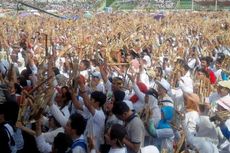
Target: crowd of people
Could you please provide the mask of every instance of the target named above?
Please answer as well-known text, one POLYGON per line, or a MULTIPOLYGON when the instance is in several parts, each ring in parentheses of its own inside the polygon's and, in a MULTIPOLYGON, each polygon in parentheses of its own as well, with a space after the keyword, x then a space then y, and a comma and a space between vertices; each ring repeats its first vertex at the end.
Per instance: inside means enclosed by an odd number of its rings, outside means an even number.
POLYGON ((110 14, 85 14, 74 20, 57 19, 46 16, 21 16, 2 18, 0 21, 1 25, 0 32, 0 120, 0 153, 29 153, 33 152, 52 153, 157 153, 161 152, 168 153, 190 152, 209 153, 225 153, 230 152, 230 54, 229 12, 171 12, 156 14, 140 12, 126 13, 122 11, 110 14))

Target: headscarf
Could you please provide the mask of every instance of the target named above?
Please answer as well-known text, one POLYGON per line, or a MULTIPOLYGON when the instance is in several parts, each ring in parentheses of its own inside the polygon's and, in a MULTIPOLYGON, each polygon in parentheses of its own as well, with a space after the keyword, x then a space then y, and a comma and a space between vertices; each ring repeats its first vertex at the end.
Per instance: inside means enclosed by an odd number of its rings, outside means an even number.
POLYGON ((161 111, 163 115, 163 117, 159 122, 157 128, 158 129, 171 128, 170 124, 168 123, 173 119, 174 109, 174 108, 170 106, 165 106, 161 108, 161 111))

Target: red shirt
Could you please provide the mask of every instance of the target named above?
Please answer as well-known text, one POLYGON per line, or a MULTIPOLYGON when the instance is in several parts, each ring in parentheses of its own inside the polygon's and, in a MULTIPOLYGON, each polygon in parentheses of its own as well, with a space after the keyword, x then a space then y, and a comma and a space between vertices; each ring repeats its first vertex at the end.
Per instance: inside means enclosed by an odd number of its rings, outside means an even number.
POLYGON ((216 82, 216 77, 213 71, 209 69, 207 69, 207 70, 209 74, 210 83, 213 84, 217 83, 216 82))

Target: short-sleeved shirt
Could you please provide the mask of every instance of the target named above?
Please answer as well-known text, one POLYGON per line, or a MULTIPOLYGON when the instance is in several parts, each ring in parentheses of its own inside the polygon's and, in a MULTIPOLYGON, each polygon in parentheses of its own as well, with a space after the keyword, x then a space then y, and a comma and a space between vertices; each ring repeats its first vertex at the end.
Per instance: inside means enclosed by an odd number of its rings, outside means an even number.
POLYGON ((104 113, 101 108, 101 110, 95 110, 95 114, 88 119, 87 123, 86 132, 87 136, 94 136, 95 139, 96 137, 96 149, 99 149, 99 146, 104 143, 104 135, 105 121, 105 117, 104 113))
MULTIPOLYGON (((140 118, 139 118, 137 114, 133 113, 135 114, 132 114, 126 123, 126 129, 129 141, 135 144, 140 144, 140 147, 143 147, 144 144, 145 130, 143 123, 140 118)), ((136 153, 134 152, 128 148, 127 149, 127 153, 136 153)), ((139 153, 141 151, 137 152, 139 153)))

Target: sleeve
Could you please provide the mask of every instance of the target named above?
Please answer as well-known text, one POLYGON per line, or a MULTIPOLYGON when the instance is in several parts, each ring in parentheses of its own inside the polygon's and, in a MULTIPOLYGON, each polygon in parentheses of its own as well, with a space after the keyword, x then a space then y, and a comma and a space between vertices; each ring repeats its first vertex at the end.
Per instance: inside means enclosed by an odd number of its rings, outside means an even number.
POLYGON ((136 124, 136 127, 134 124, 133 127, 129 130, 131 130, 130 133, 130 141, 135 144, 140 144, 142 141, 142 137, 143 131, 142 130, 142 126, 140 126, 140 123, 141 122, 136 122, 139 123, 139 124, 136 124))
POLYGON ((44 137, 41 135, 35 138, 37 145, 39 151, 43 153, 50 153, 52 150, 52 146, 48 143, 46 143, 44 137))
POLYGON ((72 153, 86 153, 84 149, 83 148, 78 146, 79 147, 75 147, 72 151, 72 153))
POLYGON ((58 128, 58 129, 48 132, 42 133, 43 138, 44 136, 45 141, 51 144, 53 143, 54 139, 57 135, 59 133, 64 133, 64 129, 62 128, 58 128))
POLYGON ((50 109, 51 113, 60 124, 62 127, 65 127, 66 123, 67 125, 68 120, 62 113, 58 108, 57 105, 53 104, 50 106, 50 109))
POLYGON ((95 110, 95 113, 93 117, 93 120, 96 124, 101 125, 99 124, 104 123, 105 117, 104 117, 100 114, 102 113, 97 110, 95 110))
POLYGON ((148 125, 147 129, 148 132, 151 136, 156 137, 157 133, 156 134, 156 130, 154 126, 154 122, 152 120, 150 121, 149 122, 149 127, 148 125))
POLYGON ((144 97, 145 99, 145 94, 141 92, 136 83, 133 84, 133 89, 135 93, 138 97, 143 104, 145 100, 144 97))
POLYGON ((192 59, 192 60, 188 62, 188 65, 190 69, 194 69, 196 63, 196 59, 192 59))
POLYGON ((172 129, 170 128, 166 128, 164 129, 157 129, 156 132, 157 138, 163 138, 161 139, 169 138, 174 136, 174 133, 172 129))
POLYGON ((109 78, 105 84, 105 89, 108 93, 108 91, 112 91, 112 84, 109 80, 109 78))

